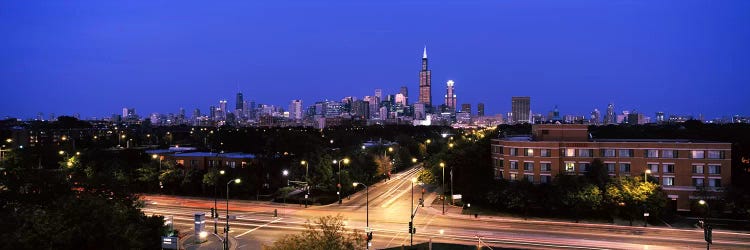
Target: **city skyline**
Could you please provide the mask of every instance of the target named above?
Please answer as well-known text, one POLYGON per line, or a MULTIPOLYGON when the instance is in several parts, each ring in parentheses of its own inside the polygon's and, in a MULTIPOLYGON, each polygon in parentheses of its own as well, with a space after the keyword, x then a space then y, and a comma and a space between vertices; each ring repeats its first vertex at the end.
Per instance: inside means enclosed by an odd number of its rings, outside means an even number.
MULTIPOLYGON (((61 4, 9 3, 0 31, 9 38, 0 43, 7 51, 0 61, 0 77, 6 97, 0 101, 0 117, 34 118, 38 112, 101 117, 116 113, 123 107, 133 107, 148 113, 177 112, 179 108, 204 110, 222 100, 232 100, 238 88, 245 99, 285 107, 290 100, 300 99, 307 103, 328 99, 337 101, 346 96, 367 96, 375 89, 394 95, 402 85, 412 89, 409 103, 414 103, 418 94, 419 57, 425 45, 430 48, 430 68, 437 88, 432 88, 431 95, 443 97, 443 82, 454 80, 459 105, 485 103, 487 115, 504 114, 511 110, 509 99, 513 96, 532 96, 531 112, 545 114, 557 105, 562 113, 586 115, 595 109, 606 110, 606 104, 614 103, 617 110, 635 110, 650 116, 660 111, 670 114, 702 115, 707 119, 735 115, 747 115, 750 104, 741 94, 747 93, 749 76, 742 71, 748 64, 750 33, 739 24, 750 18, 741 11, 748 2, 728 1, 709 5, 698 2, 679 2, 678 8, 662 3, 621 4, 605 3, 590 5, 549 2, 544 5, 472 2, 436 5, 413 3, 396 4, 378 3, 319 4, 285 5, 242 3, 208 6, 185 4, 165 13, 166 4, 138 3, 126 8, 115 3, 61 4), (495 23, 499 25, 478 29, 479 23, 495 23), (267 24, 264 29, 253 26, 254 21, 267 24), (352 21, 349 25, 338 21, 342 17, 352 21), (28 101, 28 97, 39 97, 44 101, 28 101), (378 16, 386 9, 389 19, 378 16), (222 18, 213 17, 215 12, 225 14, 222 18), (619 19, 636 20, 624 24, 619 19), (274 29, 289 31, 277 34, 274 29)), ((432 100, 435 107, 442 100, 432 100)))

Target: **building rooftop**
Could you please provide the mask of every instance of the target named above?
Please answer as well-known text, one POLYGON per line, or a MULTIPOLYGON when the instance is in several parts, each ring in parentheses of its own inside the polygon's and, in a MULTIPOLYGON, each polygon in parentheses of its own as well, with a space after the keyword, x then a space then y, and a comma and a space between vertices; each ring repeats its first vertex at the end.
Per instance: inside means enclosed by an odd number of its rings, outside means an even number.
POLYGON ((178 153, 174 154, 174 156, 179 157, 218 157, 222 158, 241 159, 254 159, 256 158, 254 154, 245 153, 237 152, 222 153, 210 152, 187 152, 185 153, 178 153))

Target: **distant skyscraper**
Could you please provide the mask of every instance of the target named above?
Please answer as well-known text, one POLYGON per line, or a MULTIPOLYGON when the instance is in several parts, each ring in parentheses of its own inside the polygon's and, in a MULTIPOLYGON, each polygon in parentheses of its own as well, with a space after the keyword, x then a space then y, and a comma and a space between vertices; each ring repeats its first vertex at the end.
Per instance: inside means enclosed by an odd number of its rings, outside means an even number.
POLYGON ((463 113, 467 113, 471 114, 471 104, 467 103, 465 103, 461 105, 461 112, 463 113))
POLYGON ((660 124, 665 122, 665 116, 664 112, 656 112, 656 123, 659 123, 660 124))
POLYGON ((370 115, 369 113, 370 107, 368 102, 364 100, 357 100, 352 103, 352 108, 351 112, 353 116, 356 116, 363 119, 369 119, 370 115))
POLYGON ((481 117, 485 116, 485 107, 484 103, 478 103, 477 106, 477 116, 481 117))
POLYGON ((375 90, 375 98, 377 98, 377 102, 381 102, 383 101, 382 94, 382 89, 378 89, 380 88, 376 89, 375 90))
POLYGON ((612 124, 616 124, 617 122, 617 117, 615 113, 614 103, 611 103, 609 104, 608 104, 606 113, 604 119, 604 124, 607 125, 612 124))
POLYGON ((213 120, 217 120, 217 115, 216 110, 217 110, 216 106, 210 106, 209 109, 209 118, 213 120))
POLYGON ((292 100, 289 106, 289 118, 295 120, 301 120, 302 118, 303 112, 302 108, 303 103, 302 100, 292 100))
POLYGON ((400 104, 402 106, 407 106, 407 98, 401 93, 395 95, 395 102, 396 104, 400 104))
POLYGON ((405 99, 404 104, 405 106, 408 105, 408 90, 407 86, 402 86, 399 93, 402 94, 405 99))
POLYGON ((227 101, 225 100, 220 100, 219 106, 220 112, 219 110, 220 120, 225 120, 228 112, 227 111, 227 101))
POLYGON ((235 109, 237 110, 241 110, 243 109, 243 105, 244 101, 243 98, 243 94, 240 92, 238 92, 236 96, 236 104, 235 109))
POLYGON ((530 112, 531 114, 530 105, 530 97, 512 97, 512 113, 513 123, 517 124, 520 123, 530 123, 530 112))
POLYGON ((457 107, 456 95, 454 89, 454 81, 452 80, 448 80, 446 84, 445 107, 446 106, 451 112, 455 112, 457 107))
POLYGON ((593 125, 600 125, 601 123, 601 115, 599 110, 598 109, 594 109, 591 114, 591 115, 589 123, 593 125))
POLYGON ((420 78, 419 87, 419 98, 418 102, 424 104, 425 108, 429 108, 432 106, 431 89, 431 72, 428 68, 428 61, 427 57, 426 46, 425 46, 423 54, 422 62, 422 66, 421 70, 419 74, 420 78))

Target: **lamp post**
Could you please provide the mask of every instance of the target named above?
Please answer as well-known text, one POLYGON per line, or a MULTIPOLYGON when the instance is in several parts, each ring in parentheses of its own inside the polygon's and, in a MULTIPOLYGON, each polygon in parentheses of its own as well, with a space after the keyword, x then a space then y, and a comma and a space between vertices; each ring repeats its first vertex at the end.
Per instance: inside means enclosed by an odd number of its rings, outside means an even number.
MULTIPOLYGON (((218 215, 217 198, 217 187, 218 177, 215 178, 217 178, 214 182, 214 212, 218 215)), ((214 217, 214 234, 217 234, 217 226, 218 216, 215 216, 214 217)), ((219 173, 220 175, 224 175, 225 173, 225 171, 224 170, 220 170, 219 173)))
MULTIPOLYGON (((285 170, 282 171, 282 176, 283 176, 282 181, 282 186, 287 186, 283 184, 284 179, 283 178, 286 178, 288 176, 289 172, 289 171, 285 169, 285 170)), ((283 206, 282 215, 284 214, 285 206, 285 201, 287 194, 282 192, 283 198, 283 206)), ((288 181, 287 184, 288 186, 288 181)))
MULTIPOLYGON (((369 221, 369 187, 363 183, 353 182, 353 187, 355 187, 358 185, 362 185, 366 187, 366 233, 370 234, 369 221)), ((369 243, 369 238, 368 236, 367 249, 369 249, 370 241, 369 243)))
POLYGON ((228 181, 226 185, 227 192, 226 209, 226 225, 225 230, 224 249, 229 249, 228 243, 229 225, 229 185, 233 182, 238 184, 241 182, 240 178, 237 178, 233 180, 228 181))
POLYGON ((443 192, 442 197, 443 197, 442 206, 442 213, 444 216, 445 212, 445 200, 444 193, 445 195, 444 187, 445 182, 444 173, 445 165, 443 162, 439 162, 441 163, 439 164, 442 169, 442 180, 441 191, 443 192))
POLYGON ((341 160, 333 160, 334 165, 335 164, 338 162, 338 174, 339 180, 337 186, 338 190, 337 194, 338 198, 338 203, 341 204, 342 204, 341 193, 342 189, 341 182, 341 163, 344 162, 344 164, 348 164, 349 163, 349 159, 347 158, 345 158, 341 160))
POLYGON ((305 174, 305 178, 306 188, 307 193, 305 196, 305 208, 307 208, 308 204, 308 198, 310 194, 309 182, 308 177, 308 170, 309 164, 307 161, 303 160, 301 162, 302 165, 305 165, 306 170, 305 174))
POLYGON ((709 203, 702 199, 698 201, 699 205, 704 205, 706 206, 706 210, 704 214, 704 237, 707 243, 707 250, 710 249, 710 244, 712 243, 711 239, 712 237, 711 235, 712 231, 711 227, 708 222, 708 217, 710 212, 710 208, 709 203))
POLYGON ((652 173, 651 169, 646 169, 644 173, 644 183, 648 182, 647 181, 647 175, 652 173))
MULTIPOLYGON (((411 183, 411 199, 410 218, 410 225, 414 226, 413 223, 415 213, 414 212, 414 206, 413 202, 414 194, 413 195, 414 184, 417 180, 416 178, 412 178, 411 183)), ((410 235, 410 246, 413 246, 413 233, 414 235, 413 227, 409 233, 410 235)))

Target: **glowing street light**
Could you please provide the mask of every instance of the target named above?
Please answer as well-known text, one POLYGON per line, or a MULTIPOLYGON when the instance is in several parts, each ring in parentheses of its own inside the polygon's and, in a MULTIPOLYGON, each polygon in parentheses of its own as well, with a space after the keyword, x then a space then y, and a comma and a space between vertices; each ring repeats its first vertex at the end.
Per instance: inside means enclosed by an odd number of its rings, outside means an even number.
POLYGON ((444 177, 445 170, 444 172, 445 167, 445 163, 441 162, 439 164, 442 170, 442 182, 441 189, 443 193, 442 206, 442 213, 444 216, 445 212, 445 189, 444 191, 445 183, 445 175, 444 177))
POLYGON ((344 158, 344 159, 337 161, 338 160, 333 160, 334 165, 335 164, 338 163, 338 170, 339 180, 337 185, 338 189, 337 195, 338 195, 339 204, 342 204, 341 193, 342 188, 341 183, 341 165, 342 161, 344 164, 349 164, 349 160, 348 158, 344 158))
POLYGON ((229 223, 229 206, 228 208, 229 202, 229 185, 233 182, 237 184, 241 183, 241 178, 237 178, 233 180, 231 180, 226 184, 227 190, 226 210, 226 221, 225 234, 224 245, 224 249, 228 249, 228 235, 230 230, 229 223))

